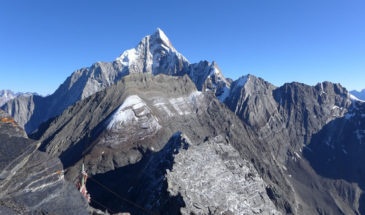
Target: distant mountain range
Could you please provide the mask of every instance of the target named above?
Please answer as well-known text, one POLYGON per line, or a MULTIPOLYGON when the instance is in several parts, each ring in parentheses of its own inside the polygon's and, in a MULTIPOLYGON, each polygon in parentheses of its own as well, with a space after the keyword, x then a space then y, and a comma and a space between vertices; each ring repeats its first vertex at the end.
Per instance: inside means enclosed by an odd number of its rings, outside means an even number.
POLYGON ((0 107, 6 103, 6 102, 15 98, 23 96, 25 97, 35 95, 37 95, 37 93, 29 93, 31 92, 21 93, 22 92, 15 93, 10 90, 0 90, 0 107))
POLYGON ((339 84, 325 82, 310 86, 297 82, 287 83, 279 87, 252 75, 244 75, 234 81, 225 78, 215 62, 191 63, 173 47, 169 38, 158 28, 155 33, 143 38, 136 48, 125 51, 115 61, 108 63, 100 62, 74 72, 53 94, 46 97, 37 96, 17 97, 8 101, 2 106, 0 132, 6 141, 0 143, 0 155, 7 154, 0 170, 0 191, 0 211, 16 212, 18 207, 22 207, 21 213, 37 214, 63 214, 68 208, 67 201, 73 196, 70 214, 104 214, 105 209, 112 213, 127 212, 134 214, 276 214, 339 214, 357 215, 365 213, 365 104, 339 84), (92 199, 90 206, 85 205, 86 200, 74 189, 68 187, 67 183, 76 183, 80 177, 81 163, 89 175, 87 187, 92 199), (45 163, 51 158, 55 159, 48 163, 53 167, 35 174, 32 163, 45 163), (49 173, 59 167, 60 161, 64 169, 60 178, 49 173), (41 151, 23 153, 24 145, 28 144, 41 151), (19 178, 34 178, 34 182, 23 183, 19 178), (32 140, 26 138, 22 125, 32 140), (43 198, 50 191, 52 198, 43 198), (61 202, 56 208, 54 201, 61 202), (10 144, 16 139, 18 144, 10 144))
POLYGON ((364 102, 365 100, 365 89, 364 89, 360 91, 355 91, 357 90, 350 91, 350 93, 359 99, 363 100, 364 102))
POLYGON ((82 99, 86 98, 91 95, 117 82, 127 75, 134 73, 164 74, 176 76, 182 76, 186 74, 193 80, 199 90, 211 90, 223 100, 230 85, 230 83, 223 75, 215 62, 210 63, 206 61, 202 61, 198 63, 190 64, 188 60, 182 55, 178 53, 164 33, 160 28, 155 33, 143 38, 136 48, 131 49, 124 52, 113 62, 98 62, 89 67, 78 70, 65 80, 53 94, 43 97, 36 95, 12 100, 6 103, 2 108, 14 118, 29 133, 33 131, 43 122, 62 113, 67 107, 82 99))

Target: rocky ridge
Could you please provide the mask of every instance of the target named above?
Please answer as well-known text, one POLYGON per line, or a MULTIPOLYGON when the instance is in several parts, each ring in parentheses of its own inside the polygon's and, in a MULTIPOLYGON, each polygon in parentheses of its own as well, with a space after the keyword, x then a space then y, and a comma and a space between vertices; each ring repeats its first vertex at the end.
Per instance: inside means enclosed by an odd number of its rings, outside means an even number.
POLYGON ((215 62, 211 64, 206 61, 194 64, 190 64, 188 60, 173 47, 170 41, 162 30, 158 28, 154 34, 144 37, 136 48, 130 49, 125 51, 117 58, 112 62, 98 62, 89 67, 83 68, 76 71, 64 81, 54 93, 45 97, 35 96, 19 99, 14 99, 4 104, 1 108, 14 118, 29 133, 37 129, 41 123, 60 114, 69 106, 99 91, 116 83, 123 77, 129 74, 135 73, 164 74, 176 76, 181 76, 188 74, 194 82, 199 90, 206 89, 214 91, 218 95, 222 95, 229 87, 229 83, 224 77, 215 62))
POLYGON ((37 150, 39 144, 32 140, 28 139, 23 129, 18 126, 17 123, 6 114, 0 110, 0 140, 1 138, 0 151, 1 158, 0 165, 0 214, 45 214, 49 213, 56 214, 89 214, 88 206, 86 201, 80 194, 75 187, 64 179, 62 164, 58 158, 52 157, 45 153, 37 150))
POLYGON ((0 108, 3 105, 7 102, 13 99, 20 97, 26 97, 34 95, 36 95, 36 93, 29 93, 31 92, 23 93, 15 93, 10 90, 0 90, 0 108))
MULTIPOLYGON (((199 153, 199 149, 193 145, 208 144, 209 140, 220 135, 239 153, 240 157, 235 156, 228 146, 223 152, 215 151, 219 154, 227 153, 235 157, 233 166, 245 163, 253 176, 257 170, 259 178, 250 182, 244 180, 242 184, 248 183, 260 193, 265 187, 265 194, 259 202, 259 213, 269 212, 265 208, 287 214, 305 214, 309 212, 313 214, 328 212, 332 214, 355 214, 362 213, 362 184, 354 185, 352 181, 360 183, 360 179, 350 181, 344 175, 342 181, 328 177, 320 172, 308 152, 316 137, 327 125, 335 120, 354 115, 356 119, 361 115, 361 102, 352 100, 348 92, 338 84, 326 82, 313 86, 296 83, 285 84, 281 87, 276 87, 261 79, 251 75, 245 76, 231 83, 229 94, 224 100, 226 107, 219 102, 212 91, 199 92, 188 76, 182 77, 154 76, 137 73, 126 77, 120 82, 74 105, 54 120, 41 133, 42 149, 55 156, 59 156, 68 170, 68 178, 72 181, 77 173, 81 160, 86 163, 89 172, 102 178, 104 174, 111 174, 119 169, 136 164, 138 169, 146 167, 137 165, 145 156, 146 151, 160 152, 174 133, 180 132, 189 139, 193 150, 189 154, 199 153), (274 204, 277 209, 273 208, 267 200, 266 195, 274 204), (350 194, 344 195, 340 190, 350 194), (358 102, 358 106, 354 106, 354 102, 358 102)), ((218 214, 230 211, 218 207, 212 202, 208 203, 203 194, 198 199, 184 181, 178 180, 169 173, 172 169, 175 174, 187 174, 185 169, 190 163, 181 164, 180 156, 188 156, 183 149, 175 156, 179 162, 162 171, 160 185, 167 183, 184 190, 169 188, 163 192, 178 194, 185 204, 177 203, 177 210, 184 213, 214 211, 218 214), (197 208, 198 202, 206 202, 197 208)), ((215 142, 211 148, 205 148, 206 152, 214 149, 220 142, 215 142)), ((210 167, 201 159, 197 166, 210 167)), ((165 207, 161 205, 150 208, 158 211, 165 207)), ((356 127, 361 137, 363 129, 356 127)), ((147 206, 156 204, 141 202, 147 206)), ((361 156, 361 150, 357 150, 358 156, 361 156)), ((143 188, 138 193, 146 193, 143 188)), ((363 178, 362 172, 357 178, 363 178)), ((223 189, 232 189, 229 185, 223 189)), ((210 178, 203 178, 204 183, 210 178)), ((127 191, 131 187, 124 187, 127 191)), ((171 202, 165 198, 164 202, 171 202)))
POLYGON ((249 161, 242 159, 238 151, 228 144, 222 136, 217 136, 203 143, 194 145, 190 144, 186 149, 175 155, 174 164, 172 170, 167 172, 168 190, 172 195, 176 195, 181 194, 186 206, 180 210, 182 214, 256 214, 281 214, 275 207, 267 195, 266 190, 266 184, 249 161))
MULTIPOLYGON (((247 204, 257 205, 246 209, 254 215, 254 208, 266 214, 279 213, 271 202, 266 192, 267 183, 272 184, 272 181, 264 182, 248 161, 252 158, 259 161, 259 143, 249 129, 239 119, 217 100, 212 92, 201 93, 196 89, 194 84, 188 76, 180 77, 174 77, 162 75, 135 74, 127 76, 120 82, 105 90, 95 94, 71 107, 53 121, 41 135, 42 149, 54 156, 59 156, 67 168, 66 178, 73 181, 79 170, 80 162, 84 162, 89 173, 99 180, 115 184, 114 190, 121 186, 127 189, 123 192, 133 187, 126 187, 118 183, 128 184, 128 180, 115 178, 107 180, 110 175, 124 175, 116 173, 122 169, 130 167, 127 175, 144 175, 141 171, 150 173, 161 171, 160 186, 156 185, 156 180, 152 180, 153 188, 160 187, 165 183, 173 184, 174 179, 173 174, 179 174, 183 167, 179 166, 172 160, 171 167, 153 170, 154 162, 147 162, 150 153, 152 157, 163 152, 170 142, 171 137, 178 132, 184 136, 192 147, 191 152, 202 153, 199 145, 207 145, 205 149, 214 150, 206 154, 207 159, 219 159, 213 152, 216 148, 215 144, 224 144, 220 151, 222 155, 221 172, 232 171, 236 168, 239 176, 252 175, 240 179, 242 184, 248 187, 252 187, 251 195, 260 190, 259 195, 253 198, 247 204), (166 177, 166 168, 170 170, 171 180, 166 177), (207 141, 218 135, 222 136, 215 141, 207 141), (227 167, 229 161, 233 166, 227 167), (240 159, 239 154, 247 161, 240 159), (72 160, 67 158, 78 158, 72 160)), ((220 214, 237 206, 237 198, 243 198, 251 193, 238 194, 230 197, 229 193, 234 193, 235 186, 222 187, 222 192, 227 193, 227 199, 231 198, 236 199, 219 209, 216 204, 208 205, 201 212, 215 209, 220 214)), ((188 190, 178 192, 186 194, 181 197, 183 201, 206 202, 205 198, 199 196, 188 190)), ((139 202, 149 209, 160 211, 163 205, 156 206, 156 202, 161 202, 162 194, 150 198, 153 203, 139 202)), ((144 195, 157 192, 145 190, 152 185, 146 185, 136 191, 136 196, 144 195)), ((207 160, 200 160, 196 166, 206 166, 207 160)), ((226 175, 216 176, 217 181, 222 177, 222 181, 227 180, 226 175)), ((209 175, 201 175, 202 179, 209 181, 209 175)), ((184 211, 192 211, 189 204, 184 211)), ((158 156, 161 163, 165 160, 158 156)), ((207 189, 206 196, 211 192, 207 189)), ((164 202, 169 202, 165 197, 164 202)), ((165 187, 164 192, 168 192, 165 187)))
MULTIPOLYGON (((354 157, 362 156, 362 145, 357 141, 346 141, 347 134, 355 134, 349 130, 362 132, 361 123, 356 126, 351 126, 344 132, 344 126, 339 125, 331 126, 335 122, 348 118, 355 110, 357 114, 355 119, 362 121, 358 108, 362 103, 351 99, 351 95, 340 85, 327 82, 320 83, 315 86, 310 86, 299 83, 289 83, 277 88, 262 79, 249 75, 232 83, 231 91, 224 103, 253 129, 260 140, 266 144, 266 151, 270 152, 266 155, 274 157, 277 164, 286 175, 287 184, 292 187, 294 196, 290 197, 290 213, 299 214, 311 213, 350 214, 364 213, 363 209, 358 205, 363 201, 361 195, 363 187, 358 179, 358 185, 351 184, 354 180, 337 181, 317 169, 324 165, 318 161, 326 157, 327 152, 315 153, 311 147, 319 147, 318 140, 323 141, 330 145, 336 145, 337 140, 341 140, 341 144, 337 144, 336 151, 342 151, 354 144, 357 150, 347 156, 354 157), (332 126, 338 136, 332 139, 325 130, 332 126), (354 194, 353 196, 339 192, 339 189, 354 194), (324 186, 327 190, 323 192, 324 186), (331 192, 330 197, 327 192, 331 192)), ((348 162, 338 158, 338 165, 332 165, 333 171, 337 171, 345 163, 352 166, 357 166, 357 161, 348 162)), ((334 179, 347 179, 349 175, 343 173, 339 175, 334 179)), ((350 175, 359 175, 353 171, 350 175)), ((360 173, 360 178, 364 178, 364 174, 360 173)), ((279 194, 280 198, 288 197, 279 194)))
POLYGON ((354 91, 351 91, 349 92, 357 98, 361 100, 365 101, 365 89, 364 89, 360 91, 352 90, 354 91))
MULTIPOLYGON (((364 103, 350 94, 339 84, 325 82, 312 86, 294 82, 278 87, 252 75, 243 76, 235 81, 225 79, 216 64, 203 61, 192 65, 175 50, 164 33, 158 29, 155 34, 145 37, 135 49, 128 50, 112 63, 98 63, 73 73, 54 94, 45 98, 33 95, 24 101, 14 99, 2 108, 21 113, 16 116, 25 122, 26 129, 39 128, 31 136, 41 142, 40 149, 52 156, 60 158, 66 171, 65 177, 74 184, 79 172, 79 164, 84 163, 92 178, 100 181, 154 213, 169 214, 233 214, 365 214, 365 171, 362 165, 364 149, 364 103), (46 114, 44 119, 61 114, 38 127, 41 114, 46 114), (55 105, 62 100, 66 104, 55 105)), ((106 193, 89 181, 87 186, 94 198, 104 203, 114 211, 128 211, 138 214, 144 213, 106 193)))

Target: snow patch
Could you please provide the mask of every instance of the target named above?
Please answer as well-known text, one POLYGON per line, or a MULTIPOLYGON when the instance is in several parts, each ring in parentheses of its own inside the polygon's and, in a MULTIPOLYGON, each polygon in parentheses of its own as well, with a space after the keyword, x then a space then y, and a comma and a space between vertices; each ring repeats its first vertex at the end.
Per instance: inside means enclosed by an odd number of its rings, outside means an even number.
POLYGON ((365 102, 365 101, 361 100, 355 96, 349 93, 349 96, 351 100, 361 102, 365 102))
POLYGON ((300 160, 301 156, 296 152, 293 153, 298 157, 296 158, 299 158, 300 160))
POLYGON ((326 94, 326 92, 325 92, 323 87, 323 83, 320 84, 321 88, 321 93, 319 94, 323 95, 321 94, 326 94))
POLYGON ((170 45, 170 42, 168 38, 164 32, 159 28, 157 28, 157 31, 161 39, 166 45, 170 45))
POLYGON ((136 119, 135 115, 132 109, 122 110, 123 109, 118 109, 116 114, 112 116, 112 118, 110 122, 107 127, 109 129, 113 128, 115 125, 125 123, 123 122, 128 122, 136 119))
POLYGON ((136 95, 132 95, 132 96, 127 97, 125 101, 123 103, 111 117, 110 121, 107 127, 109 129, 113 128, 116 125, 135 120, 137 120, 137 118, 132 108, 137 109, 142 107, 146 105, 141 98, 136 95))
POLYGON ((211 69, 209 75, 207 76, 214 76, 212 75, 216 76, 220 74, 220 71, 218 70, 219 69, 213 66, 213 69, 211 69))
POLYGON ((123 52, 120 57, 119 56, 116 60, 121 62, 123 66, 128 66, 132 64, 134 62, 135 62, 138 57, 138 53, 136 49, 134 48, 132 49, 130 49, 123 52))
POLYGON ((186 115, 191 114, 191 112, 192 106, 196 106, 198 101, 198 97, 203 94, 202 93, 198 91, 194 91, 196 92, 192 92, 189 96, 185 97, 174 98, 169 100, 169 102, 178 113, 180 115, 186 115))
POLYGON ((177 98, 171 99, 169 101, 170 103, 173 107, 178 113, 180 115, 185 115, 190 113, 187 111, 183 111, 185 108, 186 110, 185 106, 186 104, 185 99, 180 97, 181 98, 177 98), (180 108, 180 107, 183 109, 182 111, 180 108))
POLYGON ((195 110, 193 109, 199 105, 199 97, 202 96, 202 92, 196 91, 190 94, 190 95, 183 97, 174 98, 166 99, 158 97, 159 98, 154 98, 154 101, 153 106, 154 106, 159 110, 164 112, 169 116, 173 116, 177 113, 179 115, 188 115, 190 114, 195 110))
POLYGON ((169 117, 174 115, 171 111, 166 105, 166 103, 162 102, 158 103, 155 103, 154 106, 161 110, 162 109, 169 117))
POLYGON ((240 87, 244 86, 247 81, 249 80, 248 76, 243 76, 237 80, 237 82, 236 87, 240 87))
POLYGON ((156 117, 151 114, 150 116, 151 111, 147 105, 138 95, 133 95, 126 98, 122 105, 116 110, 110 118, 107 127, 109 129, 118 129, 122 126, 126 124, 130 125, 131 124, 138 125, 142 128, 147 129, 157 130, 161 128, 156 117))
POLYGON ((219 96, 218 95, 218 99, 222 102, 224 102, 224 100, 228 97, 230 93, 230 89, 229 88, 225 86, 223 90, 224 90, 222 94, 219 96))

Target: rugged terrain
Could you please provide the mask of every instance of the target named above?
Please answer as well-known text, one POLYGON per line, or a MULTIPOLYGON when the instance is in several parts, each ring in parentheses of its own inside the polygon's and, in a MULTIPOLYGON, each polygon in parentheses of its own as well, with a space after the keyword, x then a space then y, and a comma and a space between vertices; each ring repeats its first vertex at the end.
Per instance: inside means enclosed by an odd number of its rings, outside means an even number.
POLYGON ((13 99, 21 97, 26 97, 31 96, 37 94, 35 93, 15 93, 10 90, 0 90, 0 107, 6 103, 7 102, 13 99))
POLYGON ((289 83, 277 88, 262 79, 249 75, 232 83, 231 93, 224 103, 255 131, 258 137, 266 146, 267 151, 275 158, 277 165, 281 166, 287 175, 286 179, 293 190, 293 196, 288 199, 295 199, 289 210, 296 214, 317 214, 353 214, 364 213, 363 209, 359 208, 363 187, 361 180, 365 180, 364 169, 358 166, 358 158, 363 156, 364 145, 361 145, 364 119, 362 114, 364 103, 355 100, 351 100, 352 96, 340 85, 327 82, 320 83, 313 87, 298 83, 289 83), (337 171, 337 178, 330 177, 317 169, 326 168, 324 162, 328 162, 332 159, 337 161, 331 165, 332 171, 337 171), (348 174, 339 170, 344 164, 355 168, 357 173, 348 174), (324 148, 321 152, 312 150, 324 144, 331 147, 324 148), (354 180, 345 180, 350 176, 356 175, 358 184, 353 184, 354 180), (346 150, 353 147, 357 149, 348 154, 346 150), (333 154, 336 150, 336 156, 328 158, 327 154, 333 154), (358 120, 354 123, 350 123, 351 119, 358 120), (336 134, 336 138, 330 137, 336 134))
POLYGON ((0 163, 0 214, 89 214, 88 206, 86 201, 71 183, 67 182, 64 178, 62 165, 59 159, 37 150, 39 143, 27 138, 25 131, 5 113, 0 110, 0 154, 1 158, 0 163))
MULTIPOLYGON (((86 185, 93 199, 102 204, 90 203, 94 207, 114 213, 127 211, 133 214, 341 214, 365 214, 365 170, 363 166, 365 145, 365 103, 352 95, 339 84, 325 82, 312 86, 294 82, 278 87, 250 74, 233 81, 225 78, 216 63, 204 61, 192 64, 176 50, 163 32, 158 28, 154 34, 144 37, 137 47, 126 51, 112 63, 98 63, 75 72, 51 95, 46 97, 34 96, 13 99, 1 107, 21 122, 14 127, 21 136, 19 151, 4 160, 3 166, 13 164, 27 165, 23 158, 24 145, 31 145, 31 157, 44 171, 36 177, 49 178, 45 162, 53 164, 61 170, 59 158, 65 171, 65 181, 62 174, 56 179, 61 185, 56 189, 69 189, 80 197, 74 185, 80 173, 80 167, 83 162, 90 177, 86 185), (22 124, 30 136, 33 140, 27 139, 22 124)), ((7 171, 3 171, 1 180, 14 181, 13 192, 22 198, 27 195, 20 182, 7 171)), ((52 206, 31 206, 19 201, 28 210, 52 211, 52 206)), ((36 189, 40 197, 48 199, 47 189, 36 189)), ((33 180, 33 168, 26 166, 30 170, 22 175, 33 180)), ((79 201, 72 204, 76 211, 85 209, 79 201)), ((62 191, 53 198, 69 198, 62 191)), ((13 135, 14 131, 5 129, 3 136, 7 133, 13 135)), ((61 213, 67 205, 62 205, 56 213, 61 213)), ((0 147, 10 148, 7 140, 0 147)), ((4 211, 13 208, 4 206, 4 211)))
POLYGON ((155 33, 147 36, 143 38, 137 47, 123 52, 120 57, 116 58, 114 62, 98 62, 89 67, 83 68, 76 71, 63 82, 53 94, 43 97, 37 95, 12 99, 3 105, 2 109, 14 118, 20 125, 24 127, 27 133, 30 133, 38 128, 41 123, 60 114, 69 106, 103 89, 116 83, 123 77, 129 74, 136 73, 163 74, 178 76, 189 75, 199 90, 204 89, 213 91, 218 96, 224 96, 230 84, 224 77, 216 63, 210 63, 206 61, 202 61, 198 63, 192 64, 172 46, 172 44, 161 29, 157 29, 155 33))
MULTIPOLYGON (((42 143, 41 148, 52 155, 59 156, 68 169, 66 177, 73 181, 79 171, 80 162, 84 162, 90 174, 117 190, 126 191, 131 189, 135 186, 126 186, 129 182, 138 185, 138 180, 147 184, 138 188, 132 196, 148 209, 163 213, 167 205, 161 204, 168 201, 165 196, 184 194, 180 197, 189 205, 182 210, 185 215, 193 211, 204 214, 210 211, 231 212, 241 214, 253 214, 259 211, 267 214, 278 213, 266 192, 266 184, 248 161, 252 157, 259 159, 258 143, 250 129, 246 126, 210 92, 204 93, 199 92, 188 76, 174 77, 164 75, 136 74, 123 78, 121 82, 78 103, 64 112, 61 116, 56 118, 40 136, 42 143), (207 159, 197 160, 191 170, 191 174, 199 174, 202 182, 197 184, 195 189, 172 191, 180 186, 179 175, 186 171, 184 165, 175 167, 173 160, 172 139, 178 133, 186 138, 189 146, 184 154, 176 156, 186 156, 190 154, 199 153, 207 159), (238 178, 243 190, 248 188, 247 192, 237 191, 235 186, 227 186, 206 188, 206 192, 201 192, 206 183, 213 182, 226 181, 231 178, 238 178), (199 168, 212 164, 211 160, 217 161, 217 168, 206 169, 207 173, 200 172, 199 168), (213 197, 209 194, 221 191, 221 200, 207 204, 213 197), (117 174, 127 165, 136 165, 128 168, 128 174, 117 174), (239 149, 244 153, 249 153, 250 157, 239 157, 239 149), (246 206, 240 206, 240 202, 237 198, 246 199, 246 206), (121 176, 109 180, 106 178, 114 174, 121 176), (169 162, 168 166, 159 166, 159 162, 169 162), (170 177, 165 176, 168 168, 170 177), (165 183, 169 183, 169 191, 166 187, 165 183), (235 199, 232 203, 228 199, 235 199), (234 192, 239 192, 232 197, 234 192), (225 200, 229 201, 222 205, 225 200)), ((110 205, 115 210, 119 209, 114 205, 110 205)))
MULTIPOLYGON (((42 142, 41 149, 55 156, 59 156, 68 170, 67 177, 72 181, 75 177, 81 161, 86 163, 89 172, 104 183, 111 183, 122 193, 134 188, 125 181, 135 184, 135 179, 122 179, 124 186, 117 183, 120 172, 130 175, 146 175, 138 171, 150 169, 151 173, 160 171, 159 179, 167 182, 158 182, 165 190, 156 197, 160 203, 167 193, 180 196, 184 204, 179 204, 182 212, 188 214, 193 211, 205 214, 209 212, 223 213, 224 209, 217 207, 229 199, 234 199, 226 208, 237 208, 233 202, 242 197, 234 195, 236 189, 228 185, 214 191, 215 183, 221 185, 220 180, 234 181, 243 187, 256 187, 254 193, 266 190, 260 201, 259 213, 265 213, 270 210, 274 213, 299 214, 311 213, 348 214, 363 213, 361 204, 363 188, 360 182, 364 176, 360 166, 356 181, 350 180, 343 174, 334 179, 319 172, 310 152, 318 137, 328 125, 339 119, 350 120, 349 115, 361 121, 350 128, 359 133, 350 143, 358 146, 348 156, 362 156, 362 112, 363 103, 352 100, 349 94, 341 85, 324 82, 312 87, 298 83, 290 83, 280 87, 276 87, 261 79, 251 75, 245 76, 232 83, 224 105, 210 92, 200 93, 188 76, 180 77, 156 76, 137 74, 123 78, 121 82, 82 101, 67 110, 37 134, 42 142), (154 160, 153 152, 161 153, 176 132, 184 136, 191 147, 178 153, 169 167, 157 167, 145 160, 154 160), (192 187, 198 177, 208 188, 192 187), (265 198, 266 194, 278 209, 272 208, 265 198), (191 180, 178 180, 183 175, 188 178, 191 173, 191 180), (210 192, 216 193, 217 197, 212 199, 203 196, 211 196, 210 192), (221 166, 222 170, 208 167, 217 161, 213 166, 221 166), (237 166, 246 168, 246 173, 244 169, 234 171, 237 166), (225 197, 218 192, 230 193, 225 197), (226 143, 226 147, 220 147, 221 142, 226 143), (227 166, 227 156, 232 163, 227 166), (193 194, 198 189, 201 195, 193 194), (223 196, 220 204, 218 196, 223 196), (212 155, 217 154, 221 161, 212 155), (197 157, 205 157, 202 161, 197 157), (218 174, 220 170, 226 174, 218 174), (231 177, 229 171, 233 171, 231 177)), ((142 181, 150 183, 138 188, 132 196, 137 199, 149 192, 154 193, 158 191, 145 191, 157 183, 154 179, 146 180, 149 176, 140 176, 142 181)), ((143 201, 139 203, 160 212, 166 205, 143 201)), ((337 148, 340 152, 348 146, 342 142, 337 148)), ((246 210, 242 208, 232 212, 236 214, 246 210)), ((345 156, 337 157, 341 163, 345 156)), ((251 194, 249 189, 241 193, 251 194)), ((313 157, 324 157, 320 153, 313 157)), ((130 209, 127 207, 114 210, 130 209)), ((342 135, 338 131, 334 131, 338 135, 342 135)), ((252 202, 247 205, 256 205, 252 202)))

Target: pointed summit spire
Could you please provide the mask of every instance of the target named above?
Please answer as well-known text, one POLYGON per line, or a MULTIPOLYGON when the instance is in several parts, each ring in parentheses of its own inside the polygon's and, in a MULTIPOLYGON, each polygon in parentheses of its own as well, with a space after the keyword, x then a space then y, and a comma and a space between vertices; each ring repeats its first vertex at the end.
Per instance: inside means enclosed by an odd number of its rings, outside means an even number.
POLYGON ((151 38, 158 39, 159 39, 163 42, 162 43, 171 48, 173 48, 172 44, 164 32, 159 28, 157 28, 154 34, 151 35, 151 38))

